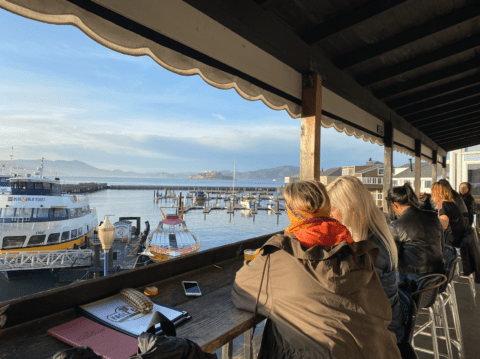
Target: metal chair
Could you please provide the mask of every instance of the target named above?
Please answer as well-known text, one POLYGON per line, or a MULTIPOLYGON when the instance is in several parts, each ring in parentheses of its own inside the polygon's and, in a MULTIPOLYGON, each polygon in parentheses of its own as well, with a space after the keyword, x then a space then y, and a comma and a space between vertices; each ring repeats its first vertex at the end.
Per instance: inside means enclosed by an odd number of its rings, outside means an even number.
POLYGON ((440 290, 447 282, 447 277, 442 274, 431 274, 420 278, 415 281, 418 290, 411 295, 418 309, 428 309, 429 318, 425 324, 416 327, 413 334, 412 344, 415 350, 426 353, 433 354, 435 359, 439 359, 440 356, 448 358, 452 358, 452 352, 446 313, 444 305, 441 307, 441 311, 436 312, 433 308, 440 290), (414 338, 420 334, 422 334, 433 337, 432 338, 433 351, 424 348, 416 347, 414 344, 414 338), (447 355, 439 353, 438 344, 437 339, 443 339, 446 341, 447 351, 447 355), (443 324, 444 336, 437 336, 437 331, 436 318, 440 317, 443 324), (431 335, 424 333, 424 329, 431 328, 431 335))
POLYGON ((412 298, 407 295, 402 289, 398 289, 398 293, 402 312, 402 325, 404 329, 404 334, 402 339, 397 343, 402 359, 418 359, 413 347, 412 342, 415 326, 417 311, 415 303, 412 298))
POLYGON ((439 305, 444 305, 449 304, 452 315, 454 327, 453 328, 449 327, 449 330, 455 330, 456 339, 451 339, 451 343, 457 348, 460 358, 465 358, 463 339, 462 335, 455 290, 454 288, 453 281, 460 259, 456 250, 452 247, 447 245, 444 251, 444 256, 446 263, 445 273, 447 278, 447 283, 439 289, 439 305))

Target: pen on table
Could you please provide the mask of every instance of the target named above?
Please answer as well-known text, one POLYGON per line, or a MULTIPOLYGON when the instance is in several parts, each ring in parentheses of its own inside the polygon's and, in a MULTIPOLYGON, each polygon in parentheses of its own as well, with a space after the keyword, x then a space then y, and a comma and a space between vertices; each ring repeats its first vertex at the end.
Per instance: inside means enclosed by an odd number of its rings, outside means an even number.
MULTIPOLYGON (((173 323, 175 327, 179 325, 185 321, 191 318, 193 318, 189 315, 184 317, 183 317, 177 321, 173 323)), ((163 333, 164 332, 160 329, 159 331, 155 332, 155 335, 158 335, 163 333)))

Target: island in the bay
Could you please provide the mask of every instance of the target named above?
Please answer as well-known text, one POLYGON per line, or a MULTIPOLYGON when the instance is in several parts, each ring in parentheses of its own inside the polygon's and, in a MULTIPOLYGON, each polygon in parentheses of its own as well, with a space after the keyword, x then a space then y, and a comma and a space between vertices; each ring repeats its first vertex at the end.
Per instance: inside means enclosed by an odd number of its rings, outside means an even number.
POLYGON ((212 180, 233 180, 232 176, 223 175, 220 171, 205 171, 205 173, 196 175, 189 176, 189 179, 193 179, 212 180))

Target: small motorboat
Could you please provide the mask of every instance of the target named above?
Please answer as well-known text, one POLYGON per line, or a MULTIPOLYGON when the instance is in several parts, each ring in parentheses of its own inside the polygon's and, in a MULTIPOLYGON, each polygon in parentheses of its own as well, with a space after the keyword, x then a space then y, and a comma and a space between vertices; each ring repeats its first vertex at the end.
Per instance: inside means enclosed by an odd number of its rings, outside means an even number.
POLYGON ((151 233, 146 242, 146 250, 141 254, 149 256, 151 260, 157 263, 193 253, 199 250, 201 244, 199 238, 194 234, 188 230, 184 219, 182 218, 183 212, 179 215, 173 214, 164 215, 164 219, 160 221, 158 227, 151 233))

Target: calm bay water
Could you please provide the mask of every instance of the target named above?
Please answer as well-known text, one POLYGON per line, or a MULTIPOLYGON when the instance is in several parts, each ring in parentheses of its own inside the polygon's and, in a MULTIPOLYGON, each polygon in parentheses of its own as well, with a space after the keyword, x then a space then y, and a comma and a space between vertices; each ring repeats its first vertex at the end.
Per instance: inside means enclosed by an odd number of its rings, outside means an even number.
MULTIPOLYGON (((201 239, 201 251, 258 236, 283 230, 289 223, 288 216, 283 211, 281 215, 274 215, 269 211, 260 211, 254 216, 245 211, 235 211, 235 214, 227 214, 226 210, 213 210, 208 214, 203 214, 201 210, 191 210, 184 215, 188 229, 201 239)), ((170 199, 153 202, 153 190, 107 190, 89 194, 90 208, 96 208, 98 221, 103 220, 105 215, 114 215, 109 219, 113 223, 121 217, 141 217, 141 232, 145 227, 145 221, 149 221, 152 230, 156 228, 159 221, 163 218, 159 208, 161 205, 165 214, 174 213, 174 201, 170 199)), ((228 186, 232 186, 232 181, 209 181, 169 178, 137 178, 63 177, 62 183, 105 182, 111 185, 151 185, 158 186, 161 191, 164 186, 197 186, 201 188, 228 186)), ((4 277, 0 274, 0 302, 69 284, 58 283, 58 275, 53 273, 43 273, 7 282, 4 277)), ((235 184, 236 189, 244 187, 273 188, 281 187, 285 183, 265 180, 237 180, 235 184)), ((219 204, 223 206, 225 202, 219 199, 219 204)), ((187 191, 182 191, 182 196, 187 194, 187 191)), ((263 200, 262 205, 270 202, 263 200)), ((216 202, 212 199, 210 205, 216 202)))

